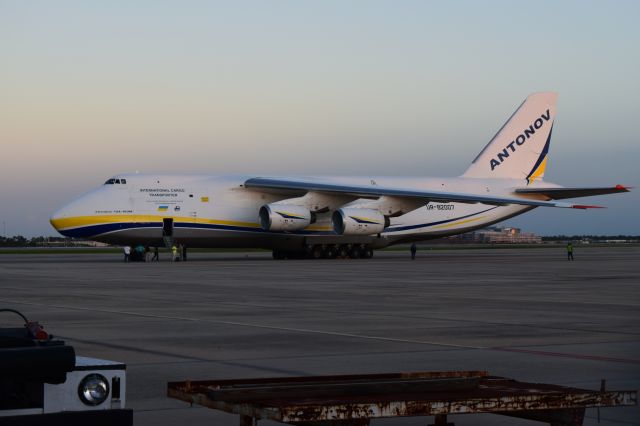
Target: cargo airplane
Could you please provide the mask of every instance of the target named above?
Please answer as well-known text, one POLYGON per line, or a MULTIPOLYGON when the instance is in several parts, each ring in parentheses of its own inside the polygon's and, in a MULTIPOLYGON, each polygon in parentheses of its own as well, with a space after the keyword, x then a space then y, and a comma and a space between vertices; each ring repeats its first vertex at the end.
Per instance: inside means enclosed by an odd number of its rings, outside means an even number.
POLYGON ((253 247, 273 250, 274 258, 306 256, 332 258, 340 256, 371 258, 374 250, 395 244, 430 239, 467 232, 499 222, 539 207, 585 209, 598 207, 556 200, 629 191, 623 186, 580 188, 568 188, 545 181, 544 177, 555 116, 557 95, 553 93, 536 93, 528 97, 477 156, 462 176, 450 178, 407 177, 287 177, 154 174, 121 174, 108 179, 104 184, 66 205, 52 215, 50 222, 62 235, 118 244, 169 245, 180 243, 188 247, 253 247))

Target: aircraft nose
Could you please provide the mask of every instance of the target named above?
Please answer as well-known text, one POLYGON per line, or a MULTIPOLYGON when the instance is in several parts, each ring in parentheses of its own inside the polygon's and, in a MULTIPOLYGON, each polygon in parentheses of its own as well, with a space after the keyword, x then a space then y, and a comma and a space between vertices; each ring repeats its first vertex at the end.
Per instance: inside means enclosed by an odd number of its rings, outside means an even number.
POLYGON ((65 227, 65 219, 69 217, 69 212, 68 207, 64 206, 52 214, 49 220, 52 226, 61 234, 66 236, 63 230, 65 227))
POLYGON ((101 209, 101 203, 104 203, 105 195, 101 188, 98 190, 93 190, 86 193, 62 206, 50 216, 50 223, 62 236, 77 238, 87 238, 93 235, 93 228, 96 223, 94 222, 96 209, 101 209))

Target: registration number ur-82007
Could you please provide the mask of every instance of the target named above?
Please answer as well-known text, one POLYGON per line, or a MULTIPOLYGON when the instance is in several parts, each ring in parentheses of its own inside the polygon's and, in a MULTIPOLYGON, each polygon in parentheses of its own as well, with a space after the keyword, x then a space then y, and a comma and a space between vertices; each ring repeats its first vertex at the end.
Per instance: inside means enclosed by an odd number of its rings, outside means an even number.
POLYGON ((450 211, 455 209, 455 205, 451 204, 431 204, 427 205, 427 210, 431 210, 450 211))

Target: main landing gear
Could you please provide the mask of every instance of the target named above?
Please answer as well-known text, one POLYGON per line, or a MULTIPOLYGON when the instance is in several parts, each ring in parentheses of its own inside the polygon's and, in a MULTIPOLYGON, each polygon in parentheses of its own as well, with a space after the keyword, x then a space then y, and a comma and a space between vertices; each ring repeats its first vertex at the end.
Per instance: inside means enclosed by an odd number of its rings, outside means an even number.
POLYGON ((348 258, 353 259, 369 259, 373 257, 373 250, 368 244, 343 244, 339 245, 331 244, 326 245, 322 244, 307 245, 304 251, 298 251, 294 252, 275 249, 273 251, 273 258, 278 260, 285 259, 335 259, 337 258, 344 259, 348 258))

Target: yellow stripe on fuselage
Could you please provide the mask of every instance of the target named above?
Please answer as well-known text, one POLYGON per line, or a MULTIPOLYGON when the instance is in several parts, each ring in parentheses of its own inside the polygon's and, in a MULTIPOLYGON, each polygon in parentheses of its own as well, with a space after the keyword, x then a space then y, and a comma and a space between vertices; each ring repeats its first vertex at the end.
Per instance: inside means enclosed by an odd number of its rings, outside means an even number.
POLYGON ((451 223, 434 227, 434 229, 448 228, 451 227, 463 224, 480 220, 484 218, 486 216, 481 216, 483 217, 480 217, 464 220, 451 223))
MULTIPOLYGON (((94 216, 83 216, 52 219, 51 223, 56 229, 60 230, 112 223, 157 223, 162 224, 164 216, 148 215, 96 215, 94 216)), ((260 228, 260 224, 253 222, 232 221, 224 220, 218 220, 202 218, 184 217, 178 217, 172 216, 173 222, 182 222, 236 226, 260 228)))

